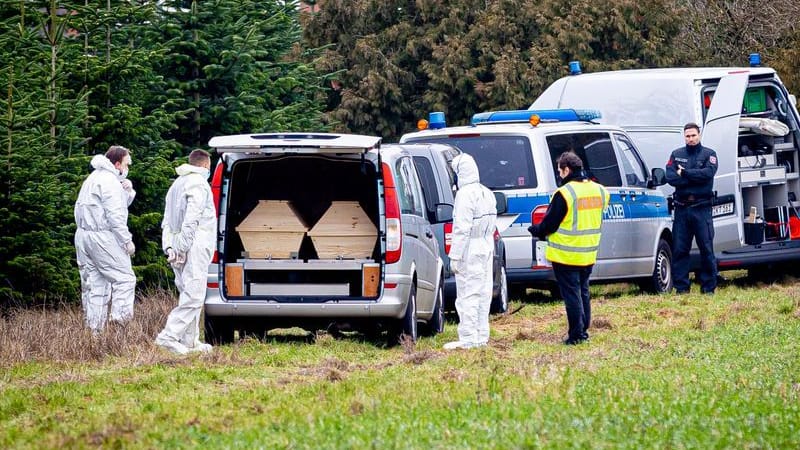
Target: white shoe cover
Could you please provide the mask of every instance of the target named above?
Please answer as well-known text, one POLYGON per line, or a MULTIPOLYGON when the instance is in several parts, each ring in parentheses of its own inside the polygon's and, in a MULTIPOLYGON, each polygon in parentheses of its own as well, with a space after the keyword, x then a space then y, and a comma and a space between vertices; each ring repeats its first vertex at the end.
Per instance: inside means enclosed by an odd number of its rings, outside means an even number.
POLYGON ((466 343, 459 341, 455 341, 451 342, 448 342, 442 347, 446 350, 452 350, 457 349, 466 348, 467 343, 466 343))
POLYGON ((213 349, 212 345, 205 343, 200 342, 196 340, 193 346, 193 347, 188 348, 188 351, 191 352, 210 353, 213 349))
POLYGON ((176 354, 183 355, 189 353, 190 349, 184 345, 177 341, 168 339, 164 339, 160 337, 157 337, 155 342, 157 346, 167 350, 176 354))

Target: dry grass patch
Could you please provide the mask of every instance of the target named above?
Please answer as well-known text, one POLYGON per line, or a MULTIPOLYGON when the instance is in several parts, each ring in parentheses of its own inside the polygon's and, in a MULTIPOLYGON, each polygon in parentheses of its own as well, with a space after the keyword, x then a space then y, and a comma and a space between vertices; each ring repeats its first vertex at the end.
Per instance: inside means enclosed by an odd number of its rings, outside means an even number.
POLYGON ((110 356, 131 358, 134 362, 157 361, 162 359, 152 342, 165 323, 166 317, 177 302, 177 298, 169 291, 157 291, 137 298, 134 308, 134 319, 123 325, 111 323, 96 337, 84 325, 84 315, 78 305, 63 305, 56 309, 16 309, 0 320, 0 366, 7 366, 23 362, 36 361, 59 362, 82 361, 100 361, 110 356))

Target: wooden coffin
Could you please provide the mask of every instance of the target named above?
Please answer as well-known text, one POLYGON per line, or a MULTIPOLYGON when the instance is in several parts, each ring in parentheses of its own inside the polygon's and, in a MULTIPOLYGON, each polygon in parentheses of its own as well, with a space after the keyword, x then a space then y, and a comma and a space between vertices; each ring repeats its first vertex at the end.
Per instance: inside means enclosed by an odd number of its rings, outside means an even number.
POLYGON ((260 200, 258 204, 236 228, 242 241, 247 258, 264 258, 281 259, 296 258, 298 254, 303 238, 308 228, 296 212, 290 202, 279 200, 260 200))
POLYGON ((344 258, 348 259, 357 258, 369 258, 372 254, 377 239, 377 230, 357 201, 334 201, 319 221, 308 233, 311 238, 319 258, 326 259, 344 258))

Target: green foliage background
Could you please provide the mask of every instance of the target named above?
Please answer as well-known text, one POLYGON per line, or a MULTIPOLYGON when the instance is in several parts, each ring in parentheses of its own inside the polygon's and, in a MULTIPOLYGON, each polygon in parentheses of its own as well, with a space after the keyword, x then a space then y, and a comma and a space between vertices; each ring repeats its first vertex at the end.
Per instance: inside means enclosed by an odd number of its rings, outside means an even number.
POLYGON ((433 110, 446 111, 449 123, 463 123, 475 112, 491 109, 526 108, 549 83, 565 74, 568 61, 579 59, 587 71, 664 66, 745 65, 748 52, 761 51, 767 63, 777 69, 791 91, 800 89, 798 63, 800 3, 785 0, 726 2, 711 0, 534 0, 320 0, 309 13, 296 1, 213 0, 205 1, 0 0, 0 271, 0 301, 3 305, 76 302, 79 285, 74 259, 72 207, 80 184, 89 172, 88 159, 116 143, 132 149, 134 163, 129 174, 138 193, 128 221, 138 250, 133 261, 141 286, 170 284, 171 275, 159 251, 159 227, 164 196, 177 166, 192 148, 204 147, 212 135, 281 130, 331 130, 379 135, 390 141, 413 129, 416 120, 433 110))

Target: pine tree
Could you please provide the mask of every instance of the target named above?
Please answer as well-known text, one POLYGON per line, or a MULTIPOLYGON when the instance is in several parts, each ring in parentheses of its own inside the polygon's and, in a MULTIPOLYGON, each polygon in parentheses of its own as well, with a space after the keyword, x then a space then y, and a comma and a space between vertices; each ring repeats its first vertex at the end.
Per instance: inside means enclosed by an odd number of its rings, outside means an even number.
POLYGON ((178 141, 191 146, 206 146, 210 137, 219 134, 233 134, 261 131, 319 129, 321 80, 310 67, 293 61, 289 57, 300 38, 296 1, 268 2, 249 0, 216 0, 212 1, 167 1, 162 4, 155 25, 162 41, 171 48, 159 64, 159 71, 167 76, 168 89, 181 94, 179 108, 188 112, 172 136, 178 141))

